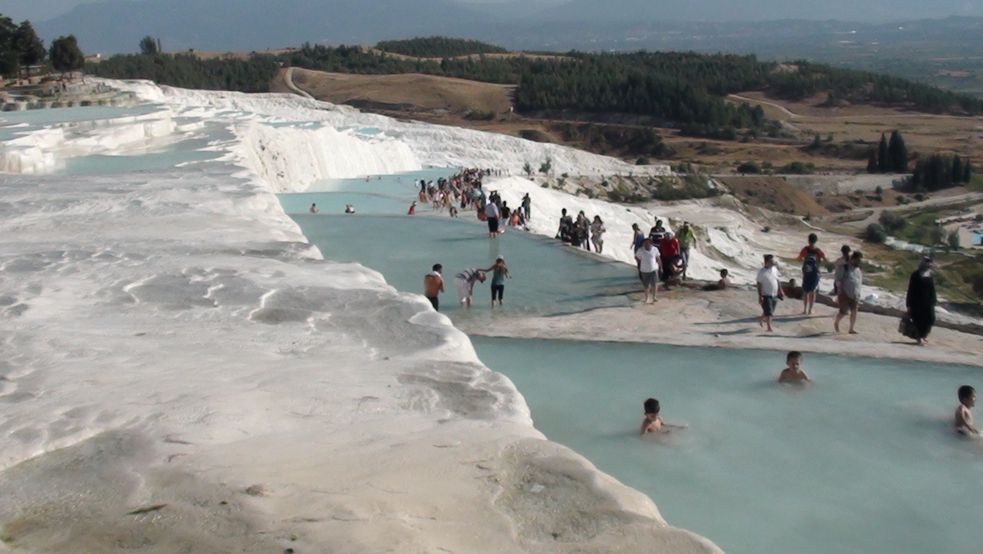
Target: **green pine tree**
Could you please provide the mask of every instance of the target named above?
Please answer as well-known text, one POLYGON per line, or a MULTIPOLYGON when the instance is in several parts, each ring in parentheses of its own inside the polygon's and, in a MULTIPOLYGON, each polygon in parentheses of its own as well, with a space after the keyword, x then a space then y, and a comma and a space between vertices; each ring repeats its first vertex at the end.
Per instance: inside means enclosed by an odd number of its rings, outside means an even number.
POLYGON ((903 138, 900 132, 896 130, 891 133, 890 143, 888 147, 889 163, 889 170, 894 172, 901 173, 907 172, 908 164, 908 152, 903 138))
POLYGON ((867 166, 867 173, 874 174, 879 172, 879 166, 877 156, 877 151, 872 148, 869 151, 867 166))
POLYGON ((877 155, 879 172, 886 173, 890 171, 890 164, 888 152, 888 144, 886 136, 882 133, 878 149, 877 155))

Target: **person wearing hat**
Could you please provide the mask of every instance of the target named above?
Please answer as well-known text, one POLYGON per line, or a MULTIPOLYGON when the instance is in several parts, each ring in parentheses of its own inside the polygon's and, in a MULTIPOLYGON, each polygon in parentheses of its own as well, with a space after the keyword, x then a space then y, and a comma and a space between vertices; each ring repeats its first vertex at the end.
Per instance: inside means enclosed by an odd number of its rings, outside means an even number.
POLYGON ((924 345, 935 322, 935 308, 937 301, 937 297, 932 273, 933 261, 930 257, 924 257, 918 267, 910 276, 906 299, 906 307, 916 330, 916 336, 911 337, 917 340, 918 345, 924 345))

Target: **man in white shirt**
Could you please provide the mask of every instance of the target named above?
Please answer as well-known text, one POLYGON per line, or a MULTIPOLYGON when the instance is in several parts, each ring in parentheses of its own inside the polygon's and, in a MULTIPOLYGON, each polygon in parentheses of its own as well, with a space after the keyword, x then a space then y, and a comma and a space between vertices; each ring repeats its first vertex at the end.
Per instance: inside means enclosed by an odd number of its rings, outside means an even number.
POLYGON ((500 211, 497 205, 494 202, 490 201, 485 205, 485 212, 489 233, 489 238, 497 238, 499 231, 499 225, 500 211))
POLYGON ((838 302, 839 311, 834 320, 834 328, 836 332, 840 332, 839 325, 843 317, 849 315, 849 334, 857 334, 854 328, 859 307, 863 277, 861 267, 862 255, 861 251, 853 251, 848 264, 844 265, 837 270, 836 278, 839 283, 838 302))
POLYGON ((647 238, 642 242, 642 245, 635 253, 640 278, 644 287, 645 299, 646 305, 657 301, 656 295, 658 280, 658 270, 660 266, 660 254, 658 249, 654 247, 652 241, 647 238))
POLYGON ((759 326, 764 325, 768 332, 772 332, 772 320, 778 300, 784 299, 784 295, 780 284, 780 277, 777 269, 774 265, 774 259, 773 255, 769 254, 764 256, 764 267, 758 272, 756 280, 759 303, 762 307, 763 312, 759 319, 759 326))

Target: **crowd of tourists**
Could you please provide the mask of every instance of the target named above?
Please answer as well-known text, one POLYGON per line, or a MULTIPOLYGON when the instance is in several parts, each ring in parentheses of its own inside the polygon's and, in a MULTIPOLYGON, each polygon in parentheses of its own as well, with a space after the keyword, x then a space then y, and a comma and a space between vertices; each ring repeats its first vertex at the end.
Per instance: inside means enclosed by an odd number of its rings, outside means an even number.
POLYGON ((495 238, 504 232, 506 226, 527 229, 527 223, 531 217, 531 199, 527 193, 523 198, 518 208, 509 206, 496 191, 486 189, 483 185, 484 177, 502 174, 500 170, 469 168, 449 178, 441 178, 429 181, 422 179, 418 182, 420 188, 417 201, 412 202, 407 214, 414 216, 418 202, 431 205, 434 212, 439 213, 447 212, 451 217, 457 217, 461 211, 474 211, 479 219, 487 223, 490 238, 495 238))
MULTIPOLYGON (((857 316, 862 299, 863 277, 863 254, 844 244, 839 258, 831 262, 818 244, 818 236, 812 232, 796 258, 801 265, 801 283, 794 278, 783 280, 774 254, 766 255, 754 281, 761 312, 757 322, 768 332, 774 331, 774 320, 780 302, 787 298, 802 299, 802 316, 812 316, 824 268, 832 273, 833 286, 830 294, 837 309, 833 322, 834 331, 857 334, 857 316)), ((644 303, 658 302, 658 291, 684 286, 706 290, 723 290, 731 286, 728 270, 722 269, 717 282, 697 285, 687 282, 691 251, 696 241, 694 227, 686 221, 674 232, 668 229, 661 219, 647 233, 634 223, 631 247, 644 293, 644 303)), ((489 238, 496 238, 509 226, 526 229, 532 215, 532 202, 528 193, 523 196, 518 207, 509 206, 497 192, 484 186, 484 178, 497 172, 491 170, 471 168, 445 179, 419 181, 419 202, 431 204, 436 212, 448 211, 453 218, 461 210, 470 210, 487 223, 489 238)), ((935 322, 935 306, 937 302, 930 258, 925 258, 910 277, 906 301, 907 313, 899 327, 900 332, 924 345, 935 322)), ((607 229, 600 215, 588 216, 582 209, 574 216, 562 209, 555 238, 574 247, 603 254, 607 229)), ((475 283, 483 282, 487 273, 495 273, 492 298, 500 304, 507 270, 494 272, 498 262, 491 268, 472 268, 456 276, 455 280, 466 285, 458 296, 462 304, 469 305, 475 283)), ((408 212, 415 213, 416 201, 408 212)))
MULTIPOLYGON (((820 280, 824 265, 831 266, 833 285, 830 294, 838 309, 833 320, 834 332, 841 333, 843 321, 847 319, 846 333, 857 334, 856 324, 859 308, 862 301, 863 275, 863 254, 847 245, 841 247, 841 256, 831 263, 822 249, 817 246, 818 236, 814 232, 807 237, 807 243, 798 254, 797 260, 802 263, 800 287, 794 278, 786 282, 782 280, 772 254, 765 255, 763 265, 756 277, 756 287, 762 311, 758 323, 771 333, 773 319, 779 301, 789 297, 803 300, 801 315, 812 315, 819 290, 820 280)), ((899 325, 899 331, 906 336, 916 340, 918 345, 925 345, 935 323, 935 308, 938 301, 934 283, 932 258, 924 257, 915 271, 910 275, 906 295, 906 312, 899 325)))

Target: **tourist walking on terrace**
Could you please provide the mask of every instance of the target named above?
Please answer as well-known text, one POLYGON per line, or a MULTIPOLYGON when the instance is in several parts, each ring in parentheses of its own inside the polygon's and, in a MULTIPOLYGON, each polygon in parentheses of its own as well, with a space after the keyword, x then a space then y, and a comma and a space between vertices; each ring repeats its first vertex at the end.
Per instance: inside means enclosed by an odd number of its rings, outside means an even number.
POLYGON ((528 193, 525 193, 521 201, 521 205, 525 220, 527 221, 531 220, 531 199, 528 193))
POLYGON ((837 280, 840 284, 838 300, 839 311, 834 320, 834 328, 836 332, 840 332, 840 321, 849 314, 849 334, 857 334, 855 327, 861 294, 863 274, 861 268, 862 254, 859 250, 851 254, 849 263, 841 267, 837 280))
POLYGON ((439 294, 444 292, 444 284, 442 276, 442 264, 433 264, 431 272, 424 277, 424 283, 425 297, 429 300, 436 311, 439 311, 439 294))
POLYGON ((838 298, 840 287, 839 277, 842 273, 841 268, 844 266, 849 264, 851 253, 851 248, 847 245, 843 245, 841 248, 841 257, 837 259, 834 265, 834 287, 832 292, 834 298, 838 298))
POLYGON ((595 250, 598 254, 602 253, 603 247, 603 235, 606 231, 602 219, 596 214, 591 225, 591 240, 594 245, 595 250))
POLYGON ((799 253, 798 260, 803 262, 802 269, 803 315, 808 315, 812 313, 816 298, 820 280, 821 267, 820 263, 826 260, 826 256, 824 252, 816 246, 818 239, 816 233, 811 233, 808 237, 808 244, 799 253))
POLYGON ((937 303, 937 296, 932 273, 933 261, 930 257, 924 257, 918 268, 911 274, 906 297, 906 305, 908 313, 914 324, 917 336, 911 337, 917 340, 918 345, 924 345, 935 323, 935 307, 937 303))
POLYGON ((658 245, 663 266, 663 269, 661 277, 666 289, 669 290, 671 277, 676 274, 673 265, 676 258, 680 256, 680 244, 678 240, 671 232, 663 231, 661 240, 658 245))
POLYGON ((586 216, 582 209, 578 214, 575 225, 575 233, 576 237, 575 242, 575 246, 584 248, 589 251, 591 250, 590 246, 589 235, 590 221, 586 216))
POLYGON ((642 231, 637 223, 632 223, 633 236, 631 250, 633 252, 637 251, 642 245, 646 237, 642 231))
POLYGON ((687 276, 687 271, 689 264, 690 250, 695 242, 695 234, 689 223, 684 221, 683 226, 679 229, 678 240, 680 248, 680 253, 683 263, 683 268, 682 279, 685 280, 687 276))
POLYGON ((759 302, 762 308, 762 314, 759 318, 759 326, 766 326, 767 332, 773 332, 772 321, 778 301, 785 299, 780 284, 780 277, 777 269, 774 265, 774 259, 773 255, 769 254, 764 256, 764 264, 762 268, 758 273, 756 279, 756 283, 759 302))
POLYGON ((658 249, 653 246, 651 239, 647 238, 643 240, 642 247, 637 250, 635 254, 640 279, 643 285, 645 297, 644 303, 648 304, 653 303, 657 301, 658 272, 660 265, 660 254, 658 249))

